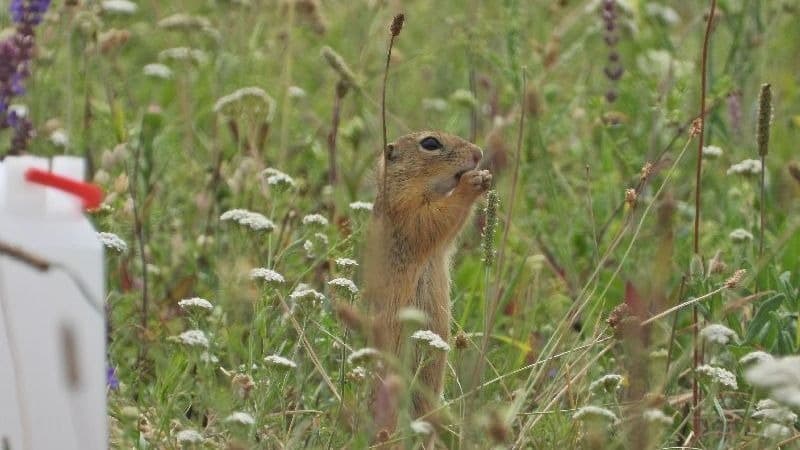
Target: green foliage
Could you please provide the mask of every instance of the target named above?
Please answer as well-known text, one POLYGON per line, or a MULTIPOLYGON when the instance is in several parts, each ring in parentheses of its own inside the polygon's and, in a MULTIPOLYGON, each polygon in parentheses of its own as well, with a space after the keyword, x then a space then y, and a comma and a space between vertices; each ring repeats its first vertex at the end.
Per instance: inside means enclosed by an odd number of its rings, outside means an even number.
MULTIPOLYGON (((481 244, 482 205, 461 236, 452 261, 453 334, 466 341, 465 349, 451 341, 440 442, 452 448, 556 448, 659 448, 685 445, 691 429, 692 335, 690 306, 654 321, 643 330, 627 325, 713 292, 698 303, 701 326, 724 323, 738 338, 725 345, 706 343, 702 362, 735 373, 737 389, 703 378, 700 407, 705 431, 694 447, 762 448, 775 444, 768 421, 752 416, 769 392, 754 389, 740 358, 758 349, 779 357, 800 351, 800 288, 798 280, 800 186, 785 168, 797 158, 800 9, 794 1, 720 1, 710 52, 706 142, 724 151, 704 160, 700 256, 692 255, 695 144, 687 130, 699 102, 699 59, 706 2, 618 2, 615 26, 621 39, 615 48, 626 72, 613 86, 602 72, 610 53, 596 1, 404 1, 406 23, 393 52, 387 97, 389 139, 416 129, 441 129, 464 136, 476 135, 493 172, 498 198, 496 239, 481 244), (726 173, 731 165, 757 157, 755 105, 761 83, 772 84, 774 113, 767 156, 765 255, 758 257, 760 177, 726 173), (522 95, 527 106, 515 205, 509 203, 522 95), (591 382, 608 373, 624 375, 623 387, 600 396, 588 392, 591 382), (619 421, 595 414, 573 416, 586 405, 607 408, 619 421), (736 288, 720 288, 738 268, 749 272, 736 288), (488 337, 486 370, 476 376, 483 336, 488 337), (483 260, 494 245, 505 262, 487 267, 483 260), (614 308, 623 302, 642 317, 633 319, 614 308), (484 329, 493 304, 498 305, 492 329, 484 329), (529 92, 521 92, 522 70, 527 72, 529 92), (634 202, 625 203, 625 189, 636 189, 634 202), (618 99, 609 104, 605 92, 614 88, 618 99), (719 250, 719 265, 709 264, 719 250)), ((92 216, 99 230, 116 233, 130 244, 127 254, 108 254, 109 363, 116 367, 123 386, 109 393, 112 448, 181 448, 176 433, 193 428, 203 434, 206 448, 365 448, 373 440, 368 405, 376 361, 347 362, 349 354, 370 344, 362 332, 340 319, 342 306, 364 313, 360 296, 328 281, 345 277, 361 287, 361 269, 336 264, 337 257, 360 259, 369 213, 348 206, 375 196, 371 172, 381 147, 380 88, 393 1, 184 1, 141 0, 134 15, 109 13, 97 2, 57 2, 38 32, 39 50, 25 102, 38 129, 32 153, 85 155, 93 164, 91 177, 107 191, 106 205, 92 216), (328 141, 339 72, 319 54, 325 45, 336 50, 358 84, 343 95, 336 153, 340 181, 328 186, 328 141), (235 208, 259 212, 273 227, 256 229, 260 219, 219 219, 235 208), (194 296, 210 300, 213 311, 184 311, 176 302, 194 296), (201 329, 209 347, 181 344, 181 332, 201 329), (250 270, 260 267, 278 271, 285 282, 251 279, 250 270), (142 285, 146 274, 151 308, 141 329, 142 285), (54 129, 65 130, 71 141, 63 148, 47 140, 54 129), (218 100, 231 95, 242 100, 230 109, 214 110, 218 100), (226 421, 236 411, 252 415, 254 425, 226 421), (145 64, 164 64, 169 75, 144 74, 145 64), (175 13, 185 25, 166 28, 157 23, 175 13), (108 40, 113 29, 130 33, 122 42, 108 40), (302 221, 313 212, 325 216, 327 224, 302 221), (289 359, 295 367, 264 359, 272 354, 289 359), (293 184, 282 184, 273 168, 291 176, 293 184), (258 86, 270 100, 246 90, 258 86)), ((395 438, 404 448, 420 448, 427 438, 403 409, 395 438)), ((7 147, 8 131, 0 129, 0 151, 7 147)), ((783 423, 790 437, 799 433, 795 423, 783 423)))

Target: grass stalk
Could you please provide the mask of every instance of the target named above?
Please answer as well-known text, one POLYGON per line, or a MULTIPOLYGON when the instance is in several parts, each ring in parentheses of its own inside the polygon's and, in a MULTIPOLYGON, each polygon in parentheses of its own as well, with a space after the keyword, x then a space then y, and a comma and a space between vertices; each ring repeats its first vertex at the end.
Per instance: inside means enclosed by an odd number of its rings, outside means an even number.
MULTIPOLYGON (((701 90, 699 114, 701 115, 697 129, 698 139, 698 146, 696 168, 695 193, 695 210, 693 240, 693 250, 696 258, 700 255, 699 231, 701 214, 702 170, 702 155, 704 143, 705 120, 702 116, 706 108, 708 51, 713 22, 716 10, 716 0, 711 0, 711 5, 708 14, 703 44, 701 67, 701 90)), ((692 421, 694 434, 693 442, 698 442, 702 436, 701 412, 699 408, 700 395, 697 377, 693 375, 692 382, 692 411, 693 417, 692 421)), ((698 331, 698 314, 697 307, 693 305, 692 312, 693 344, 693 353, 692 368, 694 373, 700 364, 700 345, 698 331)))

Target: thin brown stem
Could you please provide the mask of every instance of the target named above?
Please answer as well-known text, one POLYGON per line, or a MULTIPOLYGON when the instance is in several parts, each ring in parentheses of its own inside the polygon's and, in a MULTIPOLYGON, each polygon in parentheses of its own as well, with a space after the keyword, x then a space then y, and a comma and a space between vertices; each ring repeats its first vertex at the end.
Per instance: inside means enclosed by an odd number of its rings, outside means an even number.
MULTIPOLYGON (((699 233, 701 212, 701 190, 702 156, 704 141, 705 119, 700 119, 698 134, 698 145, 696 169, 695 200, 695 211, 693 241, 693 248, 695 256, 700 255, 699 233)), ((704 114, 707 90, 707 73, 708 51, 714 16, 716 8, 716 0, 711 0, 711 6, 708 14, 702 52, 701 79, 700 115, 704 114)), ((701 412, 699 408, 700 395, 697 377, 693 376, 692 383, 693 437, 693 442, 700 442, 702 435, 701 412)), ((700 365, 700 356, 697 307, 695 304, 692 309, 693 347, 693 371, 700 365)))

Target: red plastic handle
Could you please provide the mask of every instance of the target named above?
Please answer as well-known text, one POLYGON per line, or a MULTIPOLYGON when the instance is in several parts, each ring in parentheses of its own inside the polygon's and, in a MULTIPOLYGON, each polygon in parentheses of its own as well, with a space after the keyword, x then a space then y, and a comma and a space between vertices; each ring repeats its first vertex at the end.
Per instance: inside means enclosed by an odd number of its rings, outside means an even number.
POLYGON ((58 189, 81 198, 84 209, 89 210, 99 207, 103 199, 103 192, 99 187, 93 184, 78 181, 39 169, 31 168, 26 171, 25 175, 26 181, 58 189))

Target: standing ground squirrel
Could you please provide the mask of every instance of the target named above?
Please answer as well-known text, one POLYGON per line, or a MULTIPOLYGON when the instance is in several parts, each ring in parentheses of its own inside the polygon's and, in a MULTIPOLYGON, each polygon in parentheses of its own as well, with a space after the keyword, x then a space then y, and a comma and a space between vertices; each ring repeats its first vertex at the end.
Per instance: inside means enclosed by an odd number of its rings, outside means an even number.
MULTIPOLYGON (((387 146, 377 171, 377 194, 368 228, 364 260, 365 299, 369 306, 373 321, 373 338, 376 347, 399 360, 403 356, 404 335, 398 312, 411 306, 422 311, 427 315, 427 327, 447 341, 450 336, 449 260, 454 241, 470 214, 474 202, 491 185, 491 173, 476 169, 483 154, 479 147, 461 138, 439 131, 420 131, 403 136, 387 146)), ((442 351, 414 351, 410 374, 417 374, 417 388, 413 393, 413 413, 416 418, 431 410, 442 393, 447 356, 442 351)), ((391 411, 373 411, 379 430, 393 427, 397 414, 391 411)))

